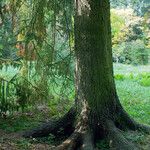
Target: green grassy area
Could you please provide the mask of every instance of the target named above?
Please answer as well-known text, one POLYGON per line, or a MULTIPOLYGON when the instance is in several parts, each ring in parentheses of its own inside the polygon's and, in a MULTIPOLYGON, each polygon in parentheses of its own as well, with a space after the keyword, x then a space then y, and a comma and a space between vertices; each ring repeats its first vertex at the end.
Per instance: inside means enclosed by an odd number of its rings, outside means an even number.
POLYGON ((116 83, 118 94, 121 101, 123 105, 129 114, 134 118, 142 123, 145 123, 150 124, 150 91, 150 87, 144 87, 140 85, 136 82, 131 80, 126 79, 123 81, 117 80, 116 83))
POLYGON ((149 85, 150 77, 150 66, 135 66, 119 64, 114 64, 114 70, 116 85, 118 94, 121 101, 121 102, 127 111, 133 118, 142 123, 149 124, 150 124, 150 83, 149 85))

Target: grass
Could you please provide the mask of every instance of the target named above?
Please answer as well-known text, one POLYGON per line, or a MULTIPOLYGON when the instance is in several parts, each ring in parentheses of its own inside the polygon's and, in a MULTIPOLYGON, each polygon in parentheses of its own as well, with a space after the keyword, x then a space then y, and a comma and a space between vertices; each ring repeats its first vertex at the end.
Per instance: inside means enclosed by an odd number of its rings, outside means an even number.
POLYGON ((29 116, 26 114, 25 114, 10 116, 4 119, 2 118, 0 118, 0 129, 2 129, 8 132, 14 132, 26 130, 30 128, 32 128, 38 125, 41 120, 42 116, 42 115, 38 113, 38 115, 29 116))
POLYGON ((150 66, 135 66, 119 64, 114 64, 114 75, 115 73, 117 91, 122 104, 127 111, 133 118, 142 123, 149 124, 150 124, 150 91, 150 87, 147 83, 149 83, 150 70, 150 66), (143 82, 145 84, 141 84, 142 81, 145 81, 145 83, 143 82))
POLYGON ((136 82, 131 80, 126 79, 122 81, 121 80, 117 80, 116 82, 117 90, 119 97, 121 101, 121 102, 129 114, 138 121, 142 123, 150 124, 150 91, 150 87, 146 87, 142 86, 136 82))
POLYGON ((119 74, 128 75, 132 73, 136 75, 136 74, 143 73, 150 73, 150 65, 146 65, 142 66, 144 65, 137 66, 122 64, 116 64, 115 62, 114 67, 114 72, 115 74, 119 74))

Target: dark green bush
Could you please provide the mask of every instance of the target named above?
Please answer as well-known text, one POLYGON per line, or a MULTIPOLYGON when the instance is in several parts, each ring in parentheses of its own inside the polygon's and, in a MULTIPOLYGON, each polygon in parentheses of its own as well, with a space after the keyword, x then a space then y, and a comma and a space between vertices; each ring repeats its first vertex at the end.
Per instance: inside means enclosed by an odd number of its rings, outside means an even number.
POLYGON ((146 65, 148 62, 148 52, 143 41, 139 40, 135 40, 137 41, 127 42, 126 43, 126 47, 124 51, 125 58, 126 62, 127 62, 134 65, 146 65))
POLYGON ((139 81, 140 85, 145 86, 150 86, 150 78, 144 78, 142 79, 141 79, 140 83, 139 81))
POLYGON ((116 62, 123 63, 137 65, 144 65, 148 64, 149 55, 148 50, 146 47, 146 46, 142 40, 134 40, 136 41, 131 41, 122 43, 113 49, 113 53, 114 59, 117 59, 119 60, 116 62), (117 58, 116 57, 117 55, 117 58))
POLYGON ((117 80, 124 80, 125 78, 126 77, 122 74, 117 74, 113 77, 117 80))
POLYGON ((142 74, 141 74, 138 76, 139 80, 139 84, 146 87, 150 86, 150 74, 148 73, 144 73, 142 74))

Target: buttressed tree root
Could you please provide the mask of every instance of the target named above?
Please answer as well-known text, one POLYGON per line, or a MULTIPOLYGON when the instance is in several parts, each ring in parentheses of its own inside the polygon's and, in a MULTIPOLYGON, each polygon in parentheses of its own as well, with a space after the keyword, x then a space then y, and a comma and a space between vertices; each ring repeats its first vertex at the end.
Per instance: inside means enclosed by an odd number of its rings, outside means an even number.
MULTIPOLYGON (((137 123, 132 119, 129 116, 124 110, 123 108, 119 106, 119 109, 115 109, 120 112, 115 114, 117 114, 114 120, 110 119, 106 119, 106 120, 101 122, 102 125, 98 124, 95 132, 89 122, 90 110, 85 102, 79 115, 77 115, 77 110, 74 105, 68 112, 68 113, 61 118, 60 119, 51 121, 43 125, 39 128, 24 133, 23 137, 39 137, 48 136, 50 133, 56 136, 62 136, 67 135, 68 137, 63 143, 58 146, 51 148, 54 150, 96 150, 95 143, 95 142, 100 136, 98 138, 97 134, 102 134, 103 136, 109 140, 109 144, 110 148, 117 150, 138 150, 141 149, 134 144, 130 142, 123 136, 122 132, 124 132, 124 130, 136 130, 143 131, 146 133, 150 133, 150 127, 145 125, 142 125, 137 123), (58 131, 61 130, 65 131, 60 135, 58 131)), ((92 126, 95 128, 95 125, 92 126)))
POLYGON ((49 121, 49 122, 42 124, 41 126, 30 131, 25 132, 23 133, 23 137, 27 138, 34 137, 32 138, 41 137, 48 136, 50 133, 54 135, 58 135, 60 134, 65 135, 69 135, 74 130, 74 126, 73 125, 75 120, 76 114, 76 108, 73 106, 64 116, 58 119, 54 119, 49 121), (63 132, 60 132, 60 130, 63 130, 63 132))

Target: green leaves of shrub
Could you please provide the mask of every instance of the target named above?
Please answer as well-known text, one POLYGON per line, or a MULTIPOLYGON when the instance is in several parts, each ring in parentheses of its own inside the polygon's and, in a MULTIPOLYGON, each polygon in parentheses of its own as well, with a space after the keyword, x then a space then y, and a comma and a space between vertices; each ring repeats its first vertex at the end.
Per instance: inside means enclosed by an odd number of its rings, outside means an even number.
POLYGON ((113 77, 117 80, 124 80, 125 78, 125 76, 121 74, 117 74, 113 77))
POLYGON ((118 74, 117 74, 113 77, 117 80, 118 80, 122 81, 126 79, 132 80, 139 83, 141 86, 149 87, 150 85, 150 74, 148 73, 144 73, 136 75, 133 75, 132 73, 128 75, 118 74))
POLYGON ((141 86, 145 86, 146 87, 150 86, 150 74, 145 74, 141 76, 143 77, 142 78, 139 83, 141 86))

